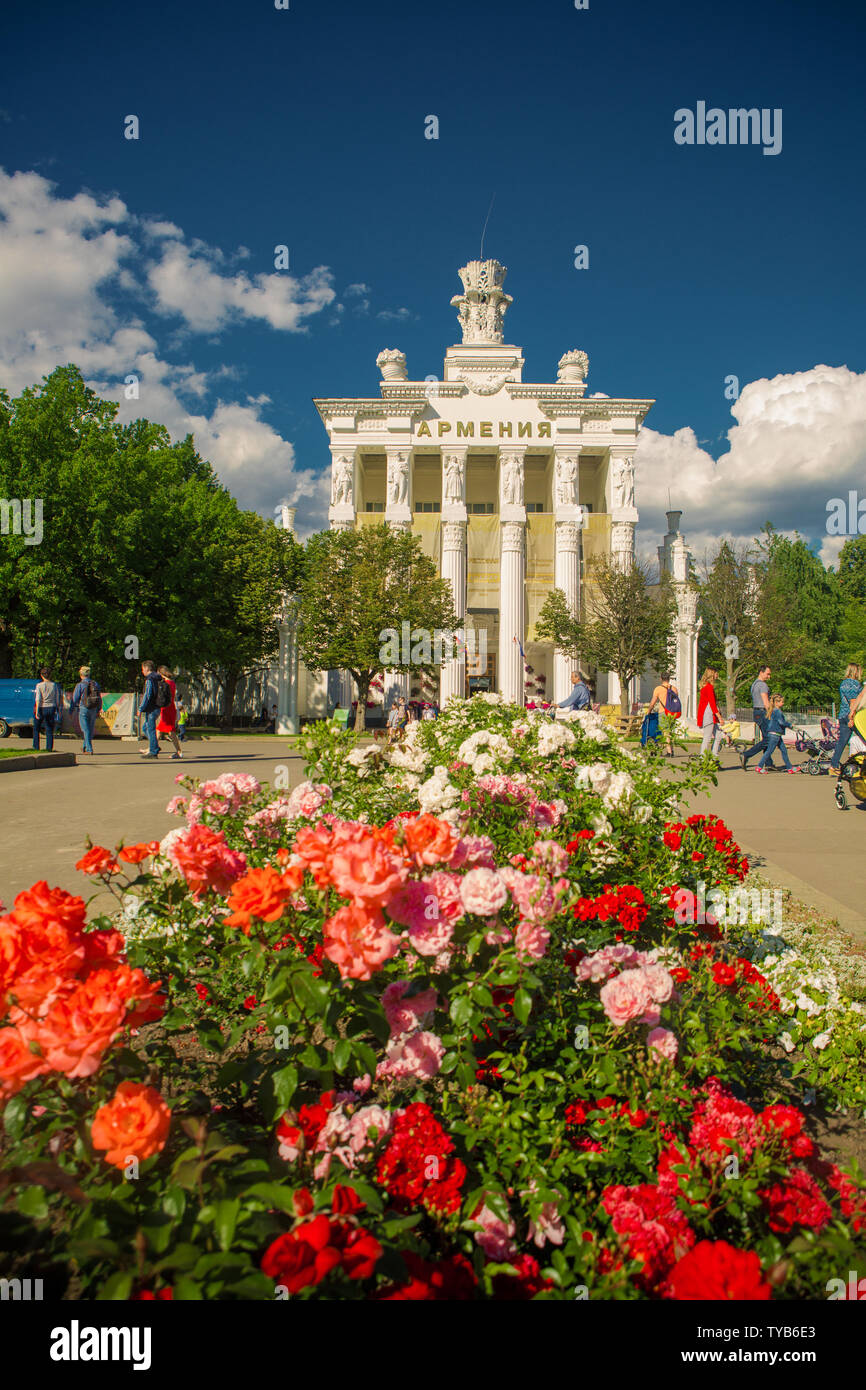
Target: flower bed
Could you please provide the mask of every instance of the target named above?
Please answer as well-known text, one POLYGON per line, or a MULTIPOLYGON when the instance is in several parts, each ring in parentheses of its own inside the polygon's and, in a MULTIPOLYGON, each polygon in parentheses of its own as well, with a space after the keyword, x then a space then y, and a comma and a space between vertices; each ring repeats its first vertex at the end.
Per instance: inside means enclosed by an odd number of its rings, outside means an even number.
POLYGON ((322 723, 306 734, 309 781, 290 793, 272 792, 244 773, 184 788, 171 806, 182 822, 159 844, 87 849, 78 868, 116 887, 118 914, 86 924, 83 900, 38 883, 0 921, 0 1095, 5 1102, 0 1248, 23 1250, 15 1272, 43 1272, 58 1290, 82 1298, 472 1300, 824 1298, 828 1280, 855 1266, 866 1216, 866 1188, 818 1153, 797 1107, 783 1103, 775 1044, 788 1027, 779 981, 715 925, 680 926, 672 906, 701 882, 726 887, 743 881, 748 868, 728 829, 714 816, 678 817, 681 798, 709 775, 697 768, 674 780, 585 711, 559 723, 488 696, 449 706, 438 720, 412 724, 400 745, 362 744, 322 723))

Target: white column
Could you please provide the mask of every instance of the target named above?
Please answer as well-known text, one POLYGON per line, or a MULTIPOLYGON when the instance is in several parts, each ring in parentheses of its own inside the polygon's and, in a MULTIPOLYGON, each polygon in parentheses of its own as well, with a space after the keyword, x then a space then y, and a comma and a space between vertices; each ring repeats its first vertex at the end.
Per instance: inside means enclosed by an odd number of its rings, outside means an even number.
MULTIPOLYGON (((557 521, 555 527, 555 565, 554 586, 565 594, 569 610, 573 617, 578 617, 580 609, 580 526, 572 521, 557 521)), ((567 697, 572 687, 571 675, 576 663, 575 658, 556 651, 554 661, 554 702, 558 703, 567 697)))
POLYGON ((525 639, 525 523, 508 521, 501 524, 501 547, 499 637, 499 690, 505 700, 522 706, 524 702, 524 662, 518 643, 523 644, 525 639))
MULTIPOLYGON (((359 452, 356 445, 342 442, 331 445, 332 461, 332 484, 329 517, 330 528, 334 530, 354 530, 356 525, 356 507, 358 492, 358 472, 359 452)), ((328 698, 341 708, 350 707, 353 697, 353 682, 347 671, 328 671, 328 698)))
POLYGON ((453 596, 453 605, 458 618, 458 630, 464 639, 458 655, 445 663, 442 669, 440 702, 443 706, 450 697, 465 698, 466 686, 465 618, 467 566, 467 527, 465 521, 447 521, 442 523, 442 543, 441 576, 450 583, 453 596))

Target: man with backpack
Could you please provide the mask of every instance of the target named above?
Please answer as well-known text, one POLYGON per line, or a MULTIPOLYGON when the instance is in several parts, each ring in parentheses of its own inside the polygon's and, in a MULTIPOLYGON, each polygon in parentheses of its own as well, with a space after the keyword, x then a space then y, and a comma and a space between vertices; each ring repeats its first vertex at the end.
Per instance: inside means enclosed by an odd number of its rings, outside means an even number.
POLYGON ((93 756, 94 752, 92 740, 97 717, 102 708, 102 694, 98 683, 91 678, 91 668, 83 665, 79 671, 80 679, 73 692, 71 704, 71 709, 78 712, 79 723, 83 739, 83 755, 93 756))
POLYGON ((143 758, 159 758, 159 748, 156 727, 161 710, 167 707, 172 701, 171 691, 165 679, 157 672, 153 661, 144 660, 141 668, 145 681, 139 711, 144 720, 144 728, 148 741, 148 752, 140 751, 143 758))

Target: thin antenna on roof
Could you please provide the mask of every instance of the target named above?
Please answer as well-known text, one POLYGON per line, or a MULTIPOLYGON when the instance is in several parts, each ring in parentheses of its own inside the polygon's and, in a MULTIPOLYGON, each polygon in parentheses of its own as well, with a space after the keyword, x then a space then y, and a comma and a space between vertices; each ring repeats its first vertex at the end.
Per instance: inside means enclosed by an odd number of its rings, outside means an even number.
POLYGON ((670 488, 668 488, 668 511, 672 511, 670 488))
POLYGON ((494 191, 485 221, 481 237, 479 260, 483 260, 483 245, 488 223, 495 200, 496 193, 494 191))

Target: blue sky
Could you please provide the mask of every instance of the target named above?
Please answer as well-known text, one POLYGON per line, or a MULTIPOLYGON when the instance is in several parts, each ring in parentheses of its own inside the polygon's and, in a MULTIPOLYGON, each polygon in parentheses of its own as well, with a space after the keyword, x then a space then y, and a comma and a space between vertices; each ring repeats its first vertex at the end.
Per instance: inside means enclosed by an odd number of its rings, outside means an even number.
POLYGON ((478 254, 481 228, 495 193, 484 250, 509 265, 507 337, 525 349, 525 380, 554 380, 560 353, 581 346, 590 356, 589 391, 657 398, 638 458, 637 494, 645 543, 654 545, 668 486, 697 547, 726 530, 745 539, 769 518, 824 545, 824 499, 866 482, 864 215, 863 13, 849 4, 785 0, 688 6, 560 0, 412 4, 293 1, 286 12, 267 0, 138 6, 89 0, 87 6, 6 4, 3 23, 4 79, 0 108, 0 381, 16 391, 60 360, 80 360, 90 381, 117 397, 126 371, 141 373, 141 400, 124 411, 164 419, 175 434, 194 426, 199 445, 243 502, 268 512, 283 496, 297 497, 302 526, 323 524, 327 439, 310 399, 315 395, 378 394, 377 351, 388 345, 406 351, 411 378, 440 373, 444 348, 460 336, 449 298, 459 290, 457 267, 478 254), (676 146, 673 112, 701 101, 716 107, 782 108, 782 153, 768 157, 759 146, 676 146), (272 257, 277 243, 290 247, 290 273, 277 278, 272 257), (733 417, 723 384, 734 373, 744 391, 733 417), (127 114, 140 117, 140 140, 122 138, 127 114), (589 269, 574 269, 574 245, 589 246, 589 269), (439 140, 423 138, 427 115, 439 116, 439 140))

